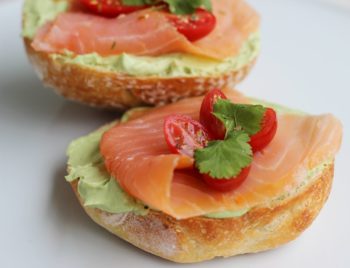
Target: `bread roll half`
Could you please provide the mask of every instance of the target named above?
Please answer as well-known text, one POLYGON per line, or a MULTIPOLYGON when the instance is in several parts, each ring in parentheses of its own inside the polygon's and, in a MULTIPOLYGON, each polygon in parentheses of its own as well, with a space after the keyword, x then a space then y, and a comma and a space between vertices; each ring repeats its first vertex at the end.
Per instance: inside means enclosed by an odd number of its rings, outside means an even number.
POLYGON ((212 259, 216 257, 226 257, 248 253, 253 253, 275 248, 296 238, 310 225, 319 213, 329 195, 333 178, 333 163, 325 166, 322 173, 314 180, 297 191, 297 193, 281 201, 254 208, 242 216, 234 218, 218 219, 203 217, 198 217, 181 220, 177 220, 161 212, 151 211, 145 217, 133 213, 115 214, 108 213, 98 209, 84 206, 77 190, 78 179, 71 183, 73 189, 85 211, 95 222, 113 234, 129 242, 142 250, 172 261, 182 263, 193 263, 212 259))
POLYGON ((246 77, 255 63, 255 60, 237 70, 210 77, 173 77, 169 78, 155 77, 140 77, 127 75, 110 71, 110 72, 103 71, 96 68, 89 68, 84 65, 74 64, 61 61, 50 56, 50 54, 36 51, 31 47, 31 40, 25 37, 24 42, 28 56, 38 75, 45 85, 54 89, 59 94, 71 100, 98 107, 112 109, 120 109, 124 110, 133 107, 139 106, 143 104, 158 105, 174 102, 180 99, 190 97, 204 95, 209 89, 227 87, 232 88, 246 77))

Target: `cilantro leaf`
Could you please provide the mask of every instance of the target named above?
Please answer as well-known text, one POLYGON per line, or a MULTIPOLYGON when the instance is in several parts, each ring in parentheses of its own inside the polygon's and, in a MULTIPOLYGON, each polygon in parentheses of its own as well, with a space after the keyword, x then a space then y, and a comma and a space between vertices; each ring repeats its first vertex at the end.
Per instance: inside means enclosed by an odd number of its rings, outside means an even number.
MULTIPOLYGON (((197 8, 203 8, 210 11, 212 10, 211 0, 164 0, 169 6, 170 11, 175 14, 181 15, 188 14, 193 14, 197 8)), ((123 5, 132 6, 153 5, 159 4, 162 1, 156 0, 122 0, 123 5)))
POLYGON ((122 0, 123 5, 130 6, 140 6, 148 4, 153 4, 154 1, 146 0, 122 0))
POLYGON ((209 174, 211 178, 224 179, 229 179, 240 174, 241 170, 246 167, 252 162, 253 156, 252 150, 249 144, 249 135, 243 131, 235 131, 229 133, 225 140, 212 141, 208 143, 208 146, 202 149, 197 149, 194 154, 196 166, 201 174, 209 174))
POLYGON ((168 3, 171 12, 177 14, 181 15, 186 14, 190 14, 194 13, 197 8, 203 8, 210 11, 212 10, 211 0, 165 0, 164 2, 168 3))
POLYGON ((248 135, 253 135, 260 131, 261 127, 262 120, 264 116, 266 108, 260 105, 235 104, 228 100, 220 99, 214 104, 214 110, 213 114, 225 125, 227 131, 226 134, 235 130, 244 130, 248 135))

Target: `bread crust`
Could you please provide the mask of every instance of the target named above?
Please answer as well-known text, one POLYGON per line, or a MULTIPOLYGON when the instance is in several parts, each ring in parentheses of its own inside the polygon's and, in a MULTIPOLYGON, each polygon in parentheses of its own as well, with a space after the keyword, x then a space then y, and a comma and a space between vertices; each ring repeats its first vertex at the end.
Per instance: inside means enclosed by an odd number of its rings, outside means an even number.
POLYGON ((77 180, 71 183, 73 189, 85 211, 95 222, 117 236, 146 251, 172 261, 182 263, 193 263, 211 259, 217 257, 227 257, 241 254, 257 252, 275 248, 296 238, 310 225, 318 214, 329 196, 333 178, 333 172, 334 164, 329 164, 317 179, 306 186, 296 194, 278 202, 273 202, 270 206, 254 208, 241 217, 224 219, 214 219, 203 217, 198 217, 182 220, 177 220, 161 212, 152 211, 145 216, 137 215, 133 213, 113 214, 96 209, 83 206, 83 202, 77 191, 77 180))
POLYGON ((39 77, 43 80, 44 84, 55 89, 56 92, 71 100, 97 107, 123 110, 144 104, 157 105, 163 105, 184 98, 203 95, 211 88, 233 87, 245 78, 253 66, 256 60, 254 60, 237 71, 234 71, 217 76, 205 77, 178 77, 170 78, 148 77, 135 77, 115 72, 110 72, 89 68, 80 64, 64 63, 51 57, 49 53, 35 51, 31 46, 31 40, 27 38, 23 38, 27 54, 39 77))

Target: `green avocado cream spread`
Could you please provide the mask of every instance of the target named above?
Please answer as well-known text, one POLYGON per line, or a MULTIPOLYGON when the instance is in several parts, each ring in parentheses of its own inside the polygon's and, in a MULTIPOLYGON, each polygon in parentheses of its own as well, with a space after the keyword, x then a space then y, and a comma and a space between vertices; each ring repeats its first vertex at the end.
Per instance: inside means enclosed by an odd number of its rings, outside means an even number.
MULTIPOLYGON (((231 72, 239 69, 251 62, 258 56, 260 49, 260 33, 253 33, 243 45, 240 52, 237 56, 227 58, 221 61, 183 53, 176 53, 163 55, 154 57, 148 56, 137 56, 129 54, 125 54, 103 57, 95 53, 90 54, 78 55, 68 51, 62 54, 51 54, 50 56, 56 60, 68 64, 76 64, 85 66, 87 68, 92 68, 104 72, 117 72, 132 76, 151 77, 160 77, 164 78, 171 77, 185 77, 208 76, 213 76, 228 72, 231 72)), ((46 22, 52 20, 59 14, 67 10, 68 6, 68 0, 26 0, 24 7, 24 21, 22 35, 28 38, 33 39, 38 28, 46 22)))
POLYGON ((147 213, 147 210, 143 204, 137 201, 129 195, 124 192, 115 179, 111 177, 105 169, 103 159, 99 152, 99 145, 102 134, 111 127, 109 125, 108 127, 102 128, 94 132, 89 135, 76 140, 71 143, 67 153, 69 158, 68 162, 69 170, 69 175, 66 176, 66 180, 70 182, 79 178, 78 187, 79 194, 84 201, 85 206, 97 208, 112 213, 116 213, 133 212, 137 214, 143 214, 147 213))
MULTIPOLYGON (((141 215, 146 215, 149 209, 146 205, 132 197, 122 190, 115 178, 111 177, 106 170, 104 164, 103 159, 99 151, 99 144, 103 133, 112 127, 115 124, 111 124, 99 129, 91 134, 80 138, 72 142, 67 149, 69 171, 66 179, 69 183, 78 179, 78 192, 84 203, 84 206, 98 208, 104 211, 112 213, 119 213, 132 212, 141 215)), ((226 211, 208 214, 203 216, 211 218, 227 218, 240 217, 249 211, 249 209, 241 211, 226 211)), ((299 187, 303 187, 309 181, 318 177, 329 162, 323 164, 308 172, 307 177, 299 187)), ((121 119, 121 122, 125 122, 131 119, 134 111, 139 114, 143 109, 146 110, 150 108, 136 108, 128 111, 121 119)), ((279 113, 301 113, 299 112, 284 108, 281 106, 268 105, 273 108, 279 113)), ((277 200, 286 198, 288 196, 281 196, 277 200)), ((265 104, 267 103, 259 101, 259 104, 265 104)))

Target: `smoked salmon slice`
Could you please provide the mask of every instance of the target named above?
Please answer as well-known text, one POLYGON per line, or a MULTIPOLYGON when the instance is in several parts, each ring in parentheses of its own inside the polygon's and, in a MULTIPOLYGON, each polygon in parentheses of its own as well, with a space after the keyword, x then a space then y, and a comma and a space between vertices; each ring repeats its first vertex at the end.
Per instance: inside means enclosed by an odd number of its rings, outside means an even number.
MULTIPOLYGON (((106 168, 119 183, 123 189, 152 208, 168 214, 178 219, 183 219, 223 211, 248 209, 279 197, 287 191, 299 185, 306 175, 308 171, 324 163, 333 159, 340 146, 342 135, 342 125, 333 115, 314 116, 295 114, 278 114, 279 126, 275 138, 262 152, 255 154, 250 174, 246 181, 235 191, 227 193, 217 192, 208 187, 192 169, 193 159, 186 156, 171 154, 164 139, 163 128, 164 118, 168 115, 176 113, 182 113, 198 119, 202 97, 183 100, 167 106, 153 109, 142 116, 125 123, 117 125, 103 135, 100 145, 100 150, 105 162, 106 168)), ((227 96, 236 103, 248 103, 249 99, 235 93, 228 93, 227 96)))
POLYGON ((138 55, 156 56, 171 53, 179 52, 203 56, 218 59, 222 59, 237 55, 244 42, 249 38, 250 34, 257 32, 259 25, 259 17, 255 11, 242 0, 213 0, 213 12, 217 19, 217 25, 211 33, 199 41, 192 43, 179 33, 162 12, 151 9, 143 10, 111 19, 85 13, 71 12, 62 13, 53 21, 46 24, 39 29, 31 46, 36 50, 51 53, 62 53, 67 50, 79 54, 97 53, 103 56, 115 55, 123 53, 138 55))

